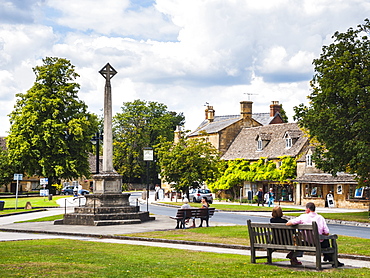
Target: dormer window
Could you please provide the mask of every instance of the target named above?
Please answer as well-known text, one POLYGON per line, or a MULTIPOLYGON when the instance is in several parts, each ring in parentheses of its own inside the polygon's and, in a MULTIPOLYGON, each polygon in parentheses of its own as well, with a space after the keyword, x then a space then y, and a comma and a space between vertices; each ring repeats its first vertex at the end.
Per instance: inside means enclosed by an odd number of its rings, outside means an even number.
POLYGON ((257 141, 257 151, 262 151, 263 147, 263 143, 261 139, 259 138, 257 141))
POLYGON ((286 148, 288 149, 292 147, 292 139, 290 138, 285 138, 286 148))
POLYGON ((286 149, 287 149, 291 148, 300 137, 301 137, 302 133, 300 130, 290 130, 286 131, 283 138, 285 139, 285 143, 286 149))
POLYGON ((312 159, 312 155, 311 154, 307 154, 306 157, 306 166, 308 167, 312 167, 313 165, 312 159))
POLYGON ((271 134, 265 133, 259 133, 256 139, 257 143, 257 151, 262 151, 268 144, 271 140, 271 134))

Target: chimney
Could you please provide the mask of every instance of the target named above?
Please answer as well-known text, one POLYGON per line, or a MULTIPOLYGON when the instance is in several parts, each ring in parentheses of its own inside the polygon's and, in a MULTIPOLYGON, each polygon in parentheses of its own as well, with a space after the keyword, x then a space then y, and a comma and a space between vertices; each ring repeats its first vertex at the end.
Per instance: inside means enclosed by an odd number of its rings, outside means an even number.
POLYGON ((212 122, 214 121, 215 109, 214 111, 213 106, 207 106, 206 111, 205 109, 205 114, 206 120, 210 121, 208 122, 212 122))
POLYGON ((181 126, 177 126, 175 131, 174 134, 174 144, 177 144, 180 140, 182 136, 182 131, 181 126))
POLYGON ((253 102, 251 101, 242 101, 240 102, 241 112, 241 117, 243 120, 244 126, 246 127, 250 127, 252 124, 252 106, 253 102))
POLYGON ((280 113, 281 105, 280 106, 279 101, 272 101, 272 104, 270 106, 270 117, 274 117, 277 113, 280 113))

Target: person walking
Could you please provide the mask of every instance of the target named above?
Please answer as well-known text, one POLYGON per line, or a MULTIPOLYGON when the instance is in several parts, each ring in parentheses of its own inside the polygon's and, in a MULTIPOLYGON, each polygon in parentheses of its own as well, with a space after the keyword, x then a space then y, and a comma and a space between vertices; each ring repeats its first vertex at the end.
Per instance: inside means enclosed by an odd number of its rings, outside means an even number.
POLYGON ((259 206, 261 202, 262 206, 264 206, 264 199, 263 201, 264 194, 262 188, 259 188, 259 189, 256 195, 257 195, 258 201, 258 206, 259 206))
POLYGON ((269 192, 268 207, 271 207, 269 206, 274 205, 275 195, 272 188, 270 188, 269 192))
MULTIPOLYGON (((327 225, 324 217, 320 215, 315 212, 315 204, 311 202, 306 203, 306 208, 305 213, 294 219, 289 220, 285 225, 290 226, 300 224, 311 224, 314 220, 317 224, 318 229, 318 233, 324 235, 329 235, 329 229, 327 225)), ((321 245, 322 248, 326 248, 330 247, 330 243, 328 239, 327 239, 320 241, 321 245)), ((328 254, 324 254, 324 261, 333 261, 332 255, 328 254)), ((338 261, 338 266, 340 267, 344 266, 344 264, 338 261)), ((333 266, 334 268, 334 263, 333 266)))

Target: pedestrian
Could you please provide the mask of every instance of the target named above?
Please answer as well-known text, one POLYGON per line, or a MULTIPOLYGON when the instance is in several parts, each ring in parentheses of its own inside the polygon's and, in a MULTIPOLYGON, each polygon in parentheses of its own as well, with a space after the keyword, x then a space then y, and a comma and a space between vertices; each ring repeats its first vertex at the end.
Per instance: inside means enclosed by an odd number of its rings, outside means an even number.
MULTIPOLYGON (((315 212, 315 204, 311 202, 306 203, 306 208, 305 213, 294 219, 289 220, 286 224, 288 226, 300 224, 311 224, 314 220, 317 224, 318 229, 318 233, 322 235, 329 235, 329 229, 323 216, 320 215, 315 212)), ((330 243, 328 239, 327 239, 320 241, 321 245, 321 248, 326 248, 330 247, 330 243)), ((333 261, 332 255, 328 254, 324 254, 324 256, 323 260, 326 261, 333 261)), ((338 261, 338 266, 340 267, 344 266, 344 264, 338 261)), ((334 263, 333 266, 334 268, 334 263)))
POLYGON ((275 196, 272 188, 270 188, 269 192, 268 207, 271 207, 269 206, 274 205, 275 196))
MULTIPOLYGON (((289 221, 285 219, 284 220, 282 210, 280 206, 275 206, 272 211, 272 218, 270 219, 270 223, 286 223, 289 221)), ((290 260, 291 265, 302 265, 302 261, 301 263, 297 258, 297 257, 301 257, 303 256, 303 252, 299 251, 292 251, 287 254, 286 258, 289 258, 290 260)))
MULTIPOLYGON (((181 207, 181 209, 189 209, 193 208, 187 203, 189 202, 187 198, 184 198, 183 200, 184 204, 181 207)), ((193 217, 191 218, 193 221, 193 225, 190 227, 195 227, 195 218, 193 217)), ((185 220, 185 224, 187 224, 188 223, 190 218, 188 219, 185 220)))
POLYGON ((202 197, 201 201, 202 205, 202 208, 208 208, 209 206, 208 199, 206 197, 202 197))
POLYGON ((264 206, 264 199, 263 201, 264 194, 262 188, 259 188, 259 189, 256 195, 257 195, 258 201, 258 206, 259 206, 261 202, 262 206, 264 206))

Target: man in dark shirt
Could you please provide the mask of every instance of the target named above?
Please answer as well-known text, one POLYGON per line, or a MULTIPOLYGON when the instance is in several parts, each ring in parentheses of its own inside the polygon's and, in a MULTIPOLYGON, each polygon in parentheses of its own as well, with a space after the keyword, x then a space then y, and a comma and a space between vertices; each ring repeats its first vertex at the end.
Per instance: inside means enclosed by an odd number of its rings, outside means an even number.
POLYGON ((262 206, 264 206, 264 202, 263 198, 264 194, 262 188, 259 188, 259 190, 256 195, 257 195, 258 199, 258 207, 261 202, 262 206))

